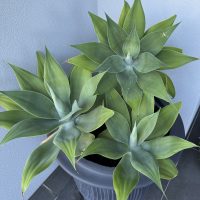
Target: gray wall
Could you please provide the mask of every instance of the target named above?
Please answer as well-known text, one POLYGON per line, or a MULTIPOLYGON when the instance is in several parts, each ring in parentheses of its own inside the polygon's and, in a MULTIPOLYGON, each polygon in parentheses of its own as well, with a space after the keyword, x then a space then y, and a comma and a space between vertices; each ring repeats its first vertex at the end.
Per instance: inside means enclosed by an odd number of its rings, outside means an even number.
MULTIPOLYGON (((175 14, 179 15, 177 20, 182 22, 168 43, 170 45, 174 45, 183 48, 186 53, 200 58, 200 28, 199 24, 200 14, 199 10, 200 4, 200 0, 169 0, 165 1, 155 0, 142 0, 146 14, 147 22, 147 27, 157 22, 175 14)), ((200 94, 200 62, 197 61, 186 66, 182 68, 167 72, 174 81, 177 91, 177 95, 175 101, 181 100, 183 102, 183 106, 181 112, 184 122, 186 130, 188 130, 198 106, 199 106, 200 94)), ((104 16, 104 12, 108 13, 112 17, 117 20, 123 4, 123 0, 110 0, 108 1, 98 0, 98 13, 102 16, 104 16)), ((127 0, 132 4, 133 0, 127 0)))
MULTIPOLYGON (((45 45, 49 48, 58 60, 63 63, 68 57, 78 53, 68 46, 71 44, 84 42, 95 37, 93 31, 89 18, 87 14, 88 10, 95 12, 97 7, 96 1, 86 0, 32 0, 0 0, 0 7, 1 8, 0 15, 0 90, 12 90, 18 88, 16 80, 12 71, 6 63, 10 62, 22 67, 33 72, 36 72, 36 65, 35 50, 43 50, 45 45)), ((0 148, 0 200, 6 200, 21 199, 21 192, 20 188, 21 180, 21 175, 24 163, 27 157, 43 138, 32 138, 30 139, 21 139, 11 142, 0 148)), ((25 200, 29 197, 53 170, 58 164, 54 164, 51 168, 34 180, 25 196, 25 200)), ((0 131, 0 140, 6 131, 2 129, 0 131)), ((68 66, 63 64, 66 70, 68 66)))

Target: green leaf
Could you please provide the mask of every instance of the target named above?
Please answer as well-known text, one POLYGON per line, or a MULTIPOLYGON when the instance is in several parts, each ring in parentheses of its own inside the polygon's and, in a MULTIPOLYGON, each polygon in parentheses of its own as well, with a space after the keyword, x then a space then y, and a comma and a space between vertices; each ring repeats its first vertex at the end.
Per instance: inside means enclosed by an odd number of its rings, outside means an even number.
POLYGON ((131 159, 129 154, 125 154, 119 163, 116 167, 113 173, 113 184, 116 195, 116 199, 119 200, 127 200, 130 194, 136 186, 139 180, 139 174, 132 166, 130 160, 131 159))
POLYGON ((141 120, 138 125, 137 127, 138 137, 138 143, 140 144, 142 143, 147 139, 154 129, 156 125, 159 114, 159 111, 157 112, 147 116, 142 119, 141 120))
POLYGON ((159 137, 161 137, 167 134, 168 133, 175 122, 177 118, 182 105, 182 104, 180 101, 179 103, 173 104, 168 105, 161 109, 160 110, 159 116, 155 128, 152 133, 148 138, 149 140, 152 139, 159 137))
POLYGON ((1 91, 1 93, 5 95, 10 99, 16 103, 18 105, 24 110, 29 113, 37 117, 49 119, 56 119, 58 118, 58 114, 55 108, 53 103, 50 99, 43 95, 42 94, 30 91, 1 91))
POLYGON ((89 43, 86 43, 77 45, 73 45, 71 46, 79 50, 83 53, 90 59, 95 62, 100 63, 101 63, 108 57, 114 54, 114 53, 107 45, 100 43, 93 42, 89 43))
POLYGON ((171 46, 166 46, 162 48, 164 49, 162 50, 170 50, 175 51, 181 53, 183 53, 183 50, 180 48, 175 47, 171 46))
POLYGON ((108 26, 108 40, 110 48, 117 54, 123 56, 123 53, 122 48, 127 36, 127 34, 123 29, 122 27, 121 27, 116 23, 107 15, 106 14, 108 26))
POLYGON ((117 112, 115 112, 113 117, 109 119, 106 123, 107 128, 112 137, 117 141, 120 142, 127 144, 129 143, 129 141, 130 133, 131 133, 129 124, 127 120, 124 116, 117 112))
MULTIPOLYGON (((139 121, 146 116, 151 114, 154 113, 154 96, 153 96, 150 94, 143 92, 142 100, 140 105, 138 114, 137 121, 139 121)), ((134 112, 133 110, 132 112, 134 112)))
POLYGON ((134 149, 138 144, 138 136, 136 122, 135 122, 132 132, 131 132, 129 144, 130 149, 134 149))
POLYGON ((84 55, 80 55, 73 57, 69 59, 68 58, 68 63, 79 67, 90 71, 94 71, 98 66, 98 63, 94 62, 84 55))
POLYGON ((103 125, 108 119, 112 117, 114 113, 113 111, 109 109, 104 107, 105 106, 100 106, 96 108, 88 113, 78 116, 75 121, 76 125, 81 131, 86 132, 86 133, 91 132, 97 129, 103 125))
POLYGON ((161 178, 166 180, 170 180, 174 178, 178 175, 178 171, 176 167, 176 166, 172 160, 168 159, 165 159, 161 160, 157 160, 159 167, 160 174, 161 178))
POLYGON ((143 149, 138 147, 132 150, 132 162, 131 162, 133 167, 138 171, 149 178, 158 186, 161 191, 163 191, 161 182, 160 178, 159 167, 156 161, 152 155, 148 152, 144 150, 143 149))
POLYGON ((124 23, 126 17, 128 12, 129 12, 130 8, 130 6, 127 1, 124 1, 124 5, 120 15, 119 22, 118 23, 120 27, 123 27, 124 23))
POLYGON ((160 137, 143 143, 142 146, 145 150, 149 152, 157 159, 164 159, 168 158, 181 151, 185 149, 196 147, 198 146, 181 138, 174 136, 167 136, 165 137, 160 137))
POLYGON ((75 168, 75 165, 76 149, 79 137, 81 133, 74 125, 72 122, 68 122, 59 128, 53 142, 58 148, 64 152, 66 156, 69 160, 73 167, 75 168))
POLYGON ((172 81, 168 75, 164 73, 160 72, 159 73, 160 75, 166 88, 169 95, 173 98, 175 97, 176 93, 174 85, 172 81))
POLYGON ((147 52, 143 53, 141 53, 138 58, 134 63, 134 67, 141 73, 146 73, 157 70, 158 69, 163 65, 164 65, 163 63, 152 54, 147 52))
POLYGON ((134 25, 136 26, 137 31, 140 38, 144 35, 145 25, 145 16, 143 8, 141 2, 141 0, 135 0, 133 5, 131 9, 129 11, 126 17, 123 27, 127 33, 129 33, 131 32, 134 25))
POLYGON ((70 98, 70 88, 68 78, 67 76, 60 65, 59 65, 55 59, 50 53, 47 48, 46 50, 46 58, 45 65, 44 78, 45 84, 47 83, 51 88, 56 97, 60 100, 63 104, 62 108, 66 107, 66 115, 68 110, 69 112, 70 98))
POLYGON ((81 134, 78 140, 77 145, 76 152, 76 156, 80 156, 88 147, 93 141, 94 141, 95 137, 93 134, 89 133, 84 133, 82 134, 81 134))
POLYGON ((0 106, 6 110, 9 110, 7 111, 12 110, 22 110, 22 108, 20 107, 13 101, 5 95, 1 93, 0 94, 0 106))
POLYGON ((185 55, 176 51, 172 50, 165 50, 167 49, 163 50, 156 56, 164 63, 166 64, 164 65, 162 65, 160 69, 163 70, 168 69, 172 69, 180 67, 184 65, 193 61, 198 60, 197 58, 185 55))
POLYGON ((43 53, 38 51, 36 52, 37 58, 37 63, 38 67, 37 65, 37 71, 38 77, 42 80, 44 80, 44 69, 45 59, 43 54, 41 54, 43 53))
POLYGON ((52 142, 53 140, 53 136, 50 136, 49 138, 42 142, 40 146, 32 152, 32 153, 26 162, 23 172, 22 181, 22 191, 23 193, 28 189, 29 185, 33 178, 42 172, 50 166, 56 159, 58 155, 59 151, 59 149, 55 146, 54 146, 52 142))
POLYGON ((96 32, 97 37, 99 41, 100 42, 106 44, 108 44, 107 31, 107 22, 103 19, 96 15, 90 12, 89 13, 89 14, 92 20, 95 32, 96 32))
POLYGON ((90 71, 89 73, 89 71, 79 67, 74 66, 76 67, 73 67, 70 77, 71 96, 71 102, 74 102, 74 100, 78 100, 83 86, 92 76, 90 71))
POLYGON ((171 17, 156 24, 151 27, 146 31, 145 35, 153 32, 160 31, 161 31, 166 28, 172 26, 177 16, 175 15, 171 17))
POLYGON ((166 43, 170 36, 176 28, 178 25, 179 24, 172 26, 171 26, 159 31, 153 32, 150 33, 144 36, 141 40, 141 52, 149 52, 155 55, 157 55, 162 49, 165 43, 166 43))
POLYGON ((118 73, 124 71, 126 69, 126 65, 127 65, 121 56, 115 55, 113 55, 109 57, 101 64, 99 66, 96 70, 98 72, 104 72, 106 71, 110 73, 118 73))
POLYGON ((33 74, 21 68, 14 65, 10 64, 15 74, 21 89, 24 90, 28 90, 38 92, 43 94, 47 96, 48 96, 48 94, 45 88, 43 81, 33 74))
POLYGON ((125 117, 130 124, 130 116, 127 106, 125 102, 118 92, 114 89, 113 90, 106 94, 105 93, 105 97, 106 107, 110 108, 110 109, 119 113, 125 117))
POLYGON ((98 95, 104 94, 108 92, 114 88, 116 88, 116 87, 118 84, 116 77, 116 75, 115 74, 107 73, 102 77, 102 78, 99 83, 97 88, 97 92, 95 93, 100 94, 98 95))
POLYGON ((81 156, 81 158, 85 157, 89 155, 92 155, 97 154, 105 157, 111 159, 116 160, 120 159, 123 155, 127 153, 128 149, 128 146, 122 143, 117 142, 113 140, 104 138, 98 138, 94 140, 94 142, 90 144, 86 150, 85 150, 81 156))
POLYGON ((99 73, 98 75, 94 76, 91 78, 84 84, 82 89, 80 95, 78 103, 81 108, 89 109, 93 106, 94 102, 95 104, 96 96, 94 95, 97 89, 97 87, 101 79, 104 75, 106 73, 99 73))
POLYGON ((33 116, 21 110, 12 110, 10 111, 0 112, 0 127, 2 127, 8 129, 9 129, 14 125, 20 121, 21 121, 28 118, 33 118, 33 116))
POLYGON ((1 142, 1 144, 7 143, 8 142, 14 139, 18 138, 27 137, 31 137, 40 135, 47 134, 51 132, 56 129, 59 125, 59 121, 58 120, 44 119, 34 119, 29 118, 31 119, 26 119, 22 121, 19 122, 13 126, 5 136, 1 142))
POLYGON ((125 100, 128 104, 133 110, 137 110, 139 107, 141 100, 142 96, 142 92, 140 88, 138 86, 137 81, 137 77, 134 71, 131 68, 129 71, 129 69, 117 74, 117 79, 121 87, 123 96, 125 100))
POLYGON ((140 51, 140 39, 137 33, 136 27, 134 25, 133 29, 127 37, 123 45, 123 52, 125 56, 130 56, 135 59, 139 55, 140 51))
POLYGON ((151 72, 144 74, 140 74, 138 81, 138 83, 140 87, 143 91, 166 101, 169 102, 171 101, 169 94, 168 94, 164 84, 160 75, 158 72, 154 71, 155 72, 151 72))

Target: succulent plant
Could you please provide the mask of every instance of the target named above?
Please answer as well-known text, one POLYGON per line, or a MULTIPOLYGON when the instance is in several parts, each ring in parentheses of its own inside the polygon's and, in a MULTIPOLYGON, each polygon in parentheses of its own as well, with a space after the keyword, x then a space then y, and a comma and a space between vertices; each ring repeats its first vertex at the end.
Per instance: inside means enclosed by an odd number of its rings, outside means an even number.
POLYGON ((97 95, 95 93, 99 82, 105 73, 100 73, 94 77, 89 71, 78 67, 74 67, 71 73, 69 81, 67 76, 48 50, 46 50, 46 58, 44 59, 41 53, 38 53, 38 77, 25 70, 16 66, 12 65, 11 66, 15 73, 21 89, 21 91, 1 91, 0 100, 0 105, 8 110, 0 113, 0 126, 10 129, 1 142, 2 145, 16 138, 39 136, 38 135, 48 134, 48 138, 40 144, 40 145, 30 156, 27 161, 23 172, 22 185, 22 191, 25 192, 29 185, 32 178, 44 170, 55 161, 60 150, 64 152, 75 169, 75 157, 80 155, 85 148, 96 138, 90 133, 104 124, 106 120, 113 116, 114 112, 102 105, 95 105, 97 95))
MULTIPOLYGON (((138 109, 138 106, 142 100, 144 93, 153 99, 154 96, 171 103, 171 97, 175 97, 175 91, 172 80, 161 70, 174 69, 197 59, 183 54, 180 48, 164 46, 168 39, 177 27, 179 24, 173 24, 177 16, 173 16, 159 23, 154 25, 145 31, 145 14, 140 0, 136 0, 131 8, 125 0, 118 24, 115 22, 107 15, 105 20, 91 13, 90 14, 99 42, 92 42, 72 46, 79 50, 83 53, 82 54, 72 58, 70 58, 68 62, 77 66, 88 69, 95 72, 105 72, 109 73, 102 79, 103 89, 106 85, 108 90, 114 88, 118 82, 121 87, 122 93, 126 101, 134 110, 138 109)), ((107 91, 104 89, 99 91, 100 93, 107 91)))
POLYGON ((182 103, 170 104, 160 109, 156 112, 152 111, 152 113, 144 112, 144 108, 139 109, 144 116, 138 122, 132 123, 130 121, 131 116, 129 110, 126 106, 126 104, 119 94, 114 89, 110 93, 106 94, 105 101, 108 108, 112 109, 116 114, 106 122, 107 131, 106 129, 94 142, 90 144, 81 156, 82 157, 94 154, 98 154, 107 158, 115 160, 120 160, 113 173, 113 186, 118 200, 127 200, 129 195, 136 186, 139 180, 139 174, 143 174, 153 181, 161 190, 164 193, 162 188, 161 179, 170 180, 177 176, 178 172, 176 166, 170 158, 173 155, 184 149, 196 147, 196 145, 178 137, 169 135, 166 135, 170 130, 176 120, 182 103), (115 104, 112 104, 114 100, 115 104))

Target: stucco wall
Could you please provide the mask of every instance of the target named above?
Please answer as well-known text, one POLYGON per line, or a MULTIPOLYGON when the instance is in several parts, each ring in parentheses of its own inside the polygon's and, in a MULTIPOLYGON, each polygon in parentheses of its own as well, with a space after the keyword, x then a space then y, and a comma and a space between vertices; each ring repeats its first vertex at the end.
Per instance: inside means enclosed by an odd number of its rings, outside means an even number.
MULTIPOLYGON (((84 42, 95 37, 93 31, 89 18, 87 14, 88 10, 96 12, 96 1, 86 0, 83 1, 79 0, 23 0, 18 1, 14 0, 0 0, 0 7, 1 8, 0 15, 0 90, 13 90, 18 88, 16 80, 12 71, 6 63, 8 62, 13 63, 33 72, 36 72, 36 65, 35 50, 43 50, 45 45, 50 49, 55 56, 63 65, 66 70, 68 66, 63 64, 66 58, 76 53, 69 45, 75 43, 84 42)), ((21 181, 21 175, 24 163, 27 157, 40 142, 42 137, 38 138, 20 139, 11 142, 0 148, 0 200, 17 200, 22 199, 20 187, 21 181)), ((34 180, 25 196, 25 200, 29 197, 53 170, 58 164, 54 164, 51 168, 34 180)), ((5 132, 2 128, 0 131, 0 138, 1 140, 5 132)))

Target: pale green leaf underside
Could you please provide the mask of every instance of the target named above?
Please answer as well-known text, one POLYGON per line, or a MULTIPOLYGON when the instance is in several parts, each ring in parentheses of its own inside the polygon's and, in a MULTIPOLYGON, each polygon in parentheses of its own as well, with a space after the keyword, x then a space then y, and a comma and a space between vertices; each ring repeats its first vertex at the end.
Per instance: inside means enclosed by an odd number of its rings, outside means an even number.
POLYGON ((139 180, 139 173, 132 167, 131 162, 131 155, 129 154, 125 154, 119 163, 116 167, 113 173, 113 184, 116 195, 117 200, 127 200, 129 196, 129 195, 136 186, 139 180))
POLYGON ((48 139, 41 143, 41 144, 38 148, 34 150, 26 162, 23 172, 22 181, 22 192, 24 193, 27 189, 30 183, 34 177, 42 172, 50 166, 56 159, 58 155, 59 151, 59 149, 52 143, 53 139, 53 137, 52 136, 48 138, 48 139))

